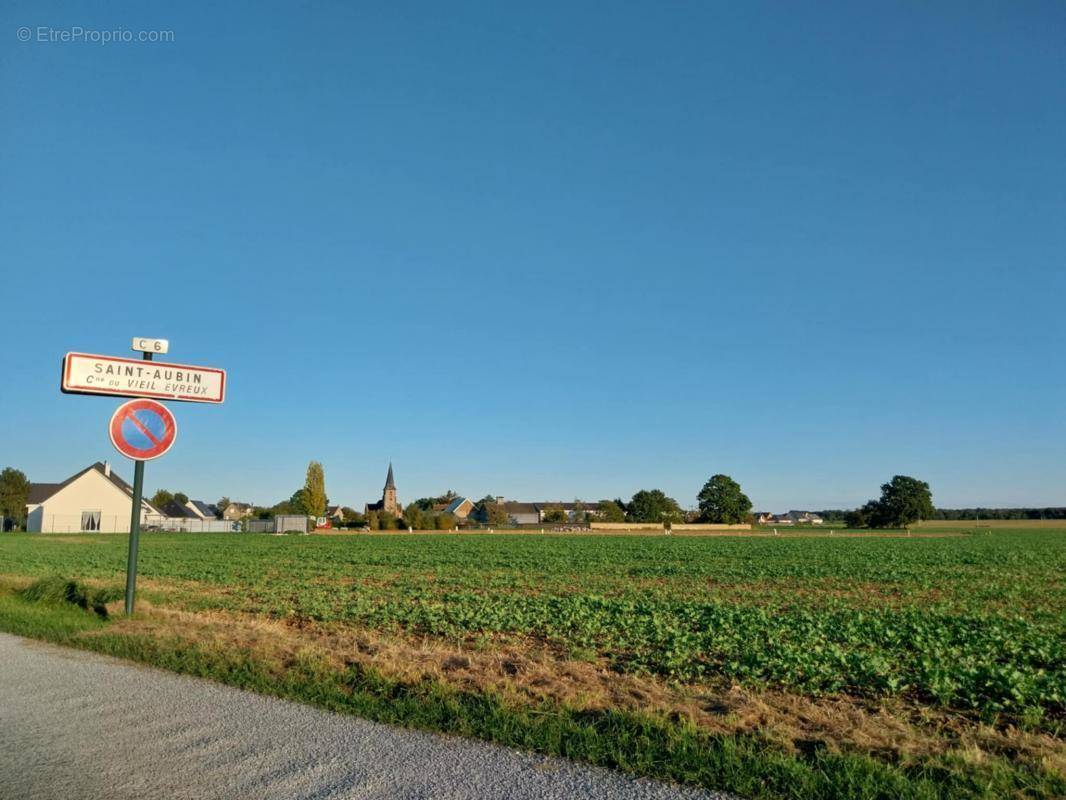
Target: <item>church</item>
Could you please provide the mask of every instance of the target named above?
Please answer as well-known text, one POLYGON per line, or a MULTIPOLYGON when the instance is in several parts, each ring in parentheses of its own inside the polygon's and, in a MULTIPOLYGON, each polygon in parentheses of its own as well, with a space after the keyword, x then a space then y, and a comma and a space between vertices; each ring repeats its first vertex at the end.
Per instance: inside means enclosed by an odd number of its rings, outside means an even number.
POLYGON ((377 512, 387 512, 399 517, 402 513, 402 507, 397 500, 397 491, 393 473, 393 468, 390 461, 386 480, 381 501, 374 503, 365 504, 364 513, 377 512))

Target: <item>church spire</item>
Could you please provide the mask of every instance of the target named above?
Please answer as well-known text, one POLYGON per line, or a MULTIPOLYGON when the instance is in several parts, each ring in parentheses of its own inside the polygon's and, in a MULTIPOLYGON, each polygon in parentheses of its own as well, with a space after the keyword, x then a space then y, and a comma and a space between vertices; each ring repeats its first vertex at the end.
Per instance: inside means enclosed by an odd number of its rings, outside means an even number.
POLYGON ((390 462, 388 470, 386 482, 384 488, 386 490, 391 489, 395 490, 396 486, 393 473, 393 468, 391 462, 390 462))

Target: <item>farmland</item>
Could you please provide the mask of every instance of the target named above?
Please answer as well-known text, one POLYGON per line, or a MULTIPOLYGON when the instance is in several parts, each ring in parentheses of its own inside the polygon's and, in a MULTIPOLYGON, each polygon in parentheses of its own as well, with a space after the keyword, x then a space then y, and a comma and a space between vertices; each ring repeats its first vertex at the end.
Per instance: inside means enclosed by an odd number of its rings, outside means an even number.
POLYGON ((808 533, 776 536, 384 535, 285 537, 216 534, 143 536, 140 559, 144 605, 133 620, 29 602, 26 585, 54 574, 81 582, 106 602, 122 583, 126 539, 115 535, 0 537, 0 628, 137 659, 382 720, 462 733, 674 780, 728 789, 753 797, 1052 797, 1066 793, 1066 583, 1066 528, 1024 526, 982 530, 941 523, 933 536, 846 536, 808 533))

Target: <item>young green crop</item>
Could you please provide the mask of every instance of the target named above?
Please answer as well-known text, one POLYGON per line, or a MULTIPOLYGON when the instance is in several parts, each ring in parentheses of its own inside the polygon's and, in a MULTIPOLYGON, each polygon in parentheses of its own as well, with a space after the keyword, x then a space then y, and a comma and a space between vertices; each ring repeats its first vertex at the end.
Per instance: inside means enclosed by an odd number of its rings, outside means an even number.
MULTIPOLYGON (((140 574, 146 580, 194 582, 216 590, 183 601, 281 617, 296 617, 418 632, 457 639, 485 634, 541 639, 564 652, 596 653, 620 671, 657 674, 682 682, 732 682, 775 686, 810 694, 907 695, 928 703, 978 712, 1061 719, 1066 708, 1065 535, 1056 531, 1004 532, 949 538, 716 538, 569 536, 423 536, 282 537, 239 535, 145 535, 141 547, 140 574)), ((124 566, 124 536, 47 537, 12 536, 0 538, 0 572, 32 576, 52 574, 119 580, 124 566)))

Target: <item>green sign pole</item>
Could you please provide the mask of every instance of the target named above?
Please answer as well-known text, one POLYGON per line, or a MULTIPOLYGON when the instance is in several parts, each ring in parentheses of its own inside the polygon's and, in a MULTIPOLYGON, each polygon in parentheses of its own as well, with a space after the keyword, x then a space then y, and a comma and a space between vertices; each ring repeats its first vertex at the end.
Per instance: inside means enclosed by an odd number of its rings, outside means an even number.
MULTIPOLYGON (((127 616, 133 615, 135 595, 138 545, 139 541, 144 469, 144 460, 136 460, 135 464, 129 544, 125 598, 125 612, 127 616)), ((147 362, 152 360, 153 354, 149 352, 144 352, 143 357, 147 362)))

